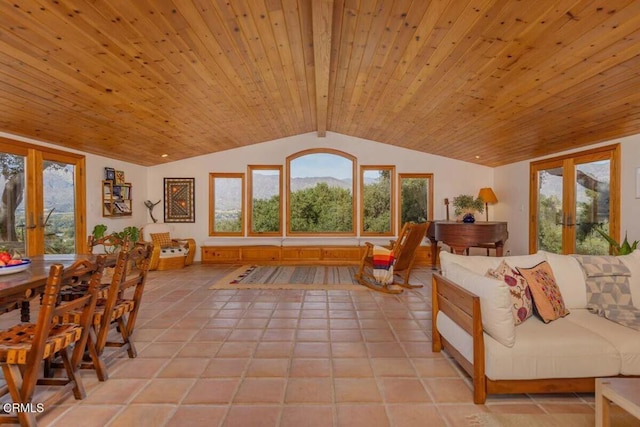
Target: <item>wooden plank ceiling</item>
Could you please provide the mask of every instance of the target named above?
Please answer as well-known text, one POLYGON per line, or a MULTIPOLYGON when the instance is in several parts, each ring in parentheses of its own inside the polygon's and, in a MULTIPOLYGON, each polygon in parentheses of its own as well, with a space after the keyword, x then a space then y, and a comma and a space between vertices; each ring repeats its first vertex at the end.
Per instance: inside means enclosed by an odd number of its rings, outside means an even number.
POLYGON ((67 147, 148 166, 314 131, 321 135, 331 131, 490 166, 496 166, 640 132, 640 0, 433 0, 14 0, 0 3, 0 130, 67 147))

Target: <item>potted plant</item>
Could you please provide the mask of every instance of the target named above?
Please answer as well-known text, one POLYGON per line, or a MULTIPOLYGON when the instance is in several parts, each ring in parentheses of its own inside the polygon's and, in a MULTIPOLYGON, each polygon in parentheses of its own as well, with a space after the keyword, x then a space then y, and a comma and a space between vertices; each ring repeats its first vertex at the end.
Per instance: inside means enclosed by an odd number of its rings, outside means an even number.
POLYGON ((97 224, 92 231, 93 243, 94 246, 100 244, 104 246, 105 253, 111 254, 117 252, 127 240, 131 243, 139 242, 141 233, 139 227, 131 226, 125 227, 122 231, 106 234, 108 226, 101 224, 97 224))
POLYGON ((605 231, 600 227, 594 227, 594 228, 609 244, 612 250, 614 255, 626 255, 631 253, 637 249, 639 241, 637 240, 630 244, 627 237, 627 233, 625 231, 625 237, 622 243, 619 243, 605 231))
POLYGON ((457 216, 463 215, 463 222, 470 223, 476 222, 475 221, 474 213, 477 212, 481 213, 484 211, 484 204, 483 200, 479 197, 474 198, 473 196, 469 195, 460 195, 453 198, 454 214, 457 216))

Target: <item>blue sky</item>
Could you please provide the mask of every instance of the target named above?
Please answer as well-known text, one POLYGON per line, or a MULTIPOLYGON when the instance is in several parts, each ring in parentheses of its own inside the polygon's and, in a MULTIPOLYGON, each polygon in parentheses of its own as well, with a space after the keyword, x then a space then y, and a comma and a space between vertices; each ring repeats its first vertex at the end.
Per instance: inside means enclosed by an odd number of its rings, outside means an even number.
POLYGON ((305 156, 299 157, 290 162, 290 173, 293 178, 310 177, 324 177, 329 176, 341 179, 352 179, 352 162, 346 158, 336 155, 324 153, 315 153, 305 156))

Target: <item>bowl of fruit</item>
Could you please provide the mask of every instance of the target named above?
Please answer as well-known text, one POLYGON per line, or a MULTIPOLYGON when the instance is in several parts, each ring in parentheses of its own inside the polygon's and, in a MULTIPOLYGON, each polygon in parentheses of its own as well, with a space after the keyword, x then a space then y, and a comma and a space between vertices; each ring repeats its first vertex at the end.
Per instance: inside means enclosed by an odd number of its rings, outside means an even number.
POLYGON ((12 256, 9 252, 5 251, 0 251, 0 275, 16 273, 23 271, 29 268, 31 263, 30 259, 24 259, 17 256, 12 256))

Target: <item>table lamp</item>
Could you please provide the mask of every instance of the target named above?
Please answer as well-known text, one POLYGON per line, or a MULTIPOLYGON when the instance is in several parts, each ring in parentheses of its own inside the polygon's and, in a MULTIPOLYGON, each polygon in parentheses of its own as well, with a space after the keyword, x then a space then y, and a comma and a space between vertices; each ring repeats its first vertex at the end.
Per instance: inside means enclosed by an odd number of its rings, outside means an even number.
POLYGON ((493 204, 498 202, 498 200, 495 194, 492 189, 493 188, 487 187, 485 188, 481 188, 478 195, 479 199, 481 197, 485 204, 486 220, 488 223, 488 204, 493 204))

